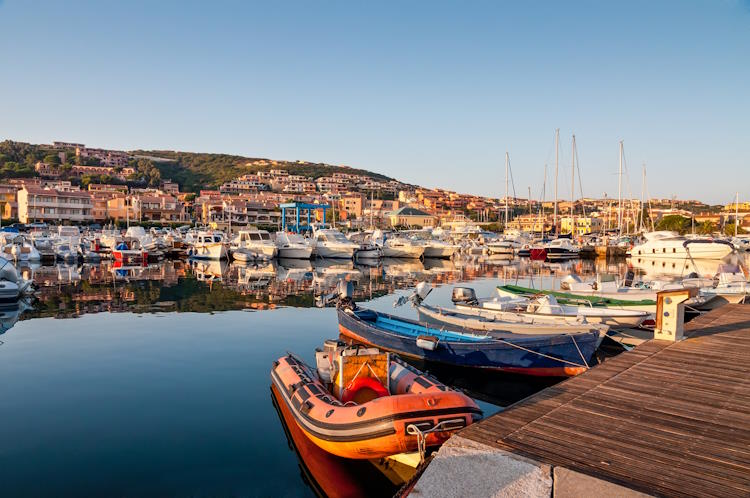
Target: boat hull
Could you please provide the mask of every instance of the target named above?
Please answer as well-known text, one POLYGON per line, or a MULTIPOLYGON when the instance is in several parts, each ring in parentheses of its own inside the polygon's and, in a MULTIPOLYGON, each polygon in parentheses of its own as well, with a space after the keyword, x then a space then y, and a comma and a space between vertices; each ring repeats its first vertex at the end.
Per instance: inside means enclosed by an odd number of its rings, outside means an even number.
MULTIPOLYGON (((276 361, 271 372, 271 380, 279 395, 279 401, 288 407, 295 422, 308 439, 320 448, 332 454, 346 458, 357 459, 380 458, 417 449, 417 436, 409 433, 407 427, 413 424, 420 425, 428 423, 433 427, 444 419, 451 419, 454 424, 450 430, 432 432, 426 435, 426 446, 439 446, 457 430, 464 427, 481 418, 481 411, 472 400, 460 392, 451 390, 420 375, 420 386, 408 394, 384 396, 362 404, 344 405, 330 394, 309 367, 292 356, 288 355, 276 361), (417 391, 424 384, 430 386, 423 391, 417 391)), ((404 367, 407 376, 412 367, 404 367)), ((399 380, 391 378, 391 382, 398 384, 399 380)))
POLYGON ((312 254, 312 247, 278 247, 278 258, 295 259, 310 259, 312 254))
POLYGON ((600 340, 599 331, 577 335, 574 341, 570 335, 518 337, 501 341, 489 338, 480 342, 442 342, 433 350, 424 349, 418 346, 417 337, 392 332, 373 325, 371 321, 360 318, 356 313, 365 314, 371 313, 427 329, 419 323, 367 310, 352 312, 348 312, 340 309, 338 313, 340 334, 354 341, 391 351, 414 359, 451 365, 537 376, 563 377, 577 375, 585 371, 587 367, 581 356, 589 360, 593 355, 600 340))
POLYGON ((458 248, 449 246, 426 246, 424 249, 424 257, 426 258, 447 259, 452 257, 458 250, 458 248))
POLYGON ((589 324, 604 325, 614 329, 639 327, 647 319, 652 316, 648 313, 643 311, 607 309, 580 306, 575 312, 564 312, 559 314, 519 311, 497 310, 481 306, 466 305, 457 303, 455 308, 462 312, 476 316, 490 316, 502 321, 520 321, 524 323, 545 323, 566 325, 574 324, 583 319, 589 324))
POLYGON ((387 258, 414 259, 418 259, 423 256, 425 248, 418 246, 404 246, 390 247, 386 245, 383 249, 383 256, 387 258))
POLYGON ((318 245, 313 249, 313 254, 318 257, 326 258, 343 259, 352 259, 354 254, 354 248, 338 247, 333 247, 318 245))

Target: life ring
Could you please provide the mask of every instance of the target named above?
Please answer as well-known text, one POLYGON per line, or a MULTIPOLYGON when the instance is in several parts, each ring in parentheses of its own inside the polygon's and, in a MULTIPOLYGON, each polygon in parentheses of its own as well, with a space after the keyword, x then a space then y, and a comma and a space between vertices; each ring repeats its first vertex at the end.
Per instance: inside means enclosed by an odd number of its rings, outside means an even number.
POLYGON ((350 401, 359 404, 364 403, 373 399, 390 395, 389 391, 376 379, 371 377, 358 377, 347 386, 343 391, 341 401, 345 404, 350 401))

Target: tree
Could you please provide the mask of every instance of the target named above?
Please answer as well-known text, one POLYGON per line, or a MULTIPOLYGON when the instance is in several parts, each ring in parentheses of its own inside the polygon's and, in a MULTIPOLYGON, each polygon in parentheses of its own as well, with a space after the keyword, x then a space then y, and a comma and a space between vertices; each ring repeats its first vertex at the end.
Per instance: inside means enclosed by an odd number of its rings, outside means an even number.
POLYGON ((656 229, 659 230, 673 231, 684 234, 691 230, 691 219, 678 215, 666 215, 656 225, 656 229))
POLYGON ((61 164, 61 162, 60 157, 56 154, 49 154, 44 156, 43 161, 46 164, 53 165, 57 165, 61 164))
POLYGON ((713 222, 709 221, 704 221, 697 226, 696 230, 698 234, 705 235, 710 235, 717 230, 716 226, 713 222))
MULTIPOLYGON (((734 236, 735 234, 735 225, 736 221, 731 223, 727 222, 724 226, 724 230, 723 231, 724 235, 729 236, 734 236)), ((744 230, 738 225, 736 230, 738 235, 743 234, 744 234, 744 230)))

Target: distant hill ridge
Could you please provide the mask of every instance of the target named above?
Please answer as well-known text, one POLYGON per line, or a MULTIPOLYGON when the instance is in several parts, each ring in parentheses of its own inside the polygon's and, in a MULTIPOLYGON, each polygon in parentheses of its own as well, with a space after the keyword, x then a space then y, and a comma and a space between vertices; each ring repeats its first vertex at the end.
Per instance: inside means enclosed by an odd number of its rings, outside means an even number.
POLYGON ((163 150, 129 150, 130 155, 148 157, 160 171, 163 178, 169 178, 179 183, 184 191, 197 191, 203 188, 216 188, 223 183, 243 175, 274 169, 283 169, 294 175, 301 175, 315 179, 339 172, 360 175, 383 181, 391 180, 391 177, 361 169, 313 162, 280 160, 214 153, 199 153, 163 150))

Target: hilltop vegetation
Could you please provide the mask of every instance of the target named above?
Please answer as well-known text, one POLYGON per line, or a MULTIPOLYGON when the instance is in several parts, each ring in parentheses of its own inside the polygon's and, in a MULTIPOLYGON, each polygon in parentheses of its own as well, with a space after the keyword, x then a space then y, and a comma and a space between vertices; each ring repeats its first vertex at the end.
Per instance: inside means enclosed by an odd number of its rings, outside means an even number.
MULTIPOLYGON (((178 183, 183 192, 197 192, 202 189, 216 189, 223 183, 245 174, 274 169, 287 170, 290 174, 316 178, 330 175, 336 172, 342 172, 366 176, 379 180, 390 180, 389 177, 360 169, 317 163, 263 159, 224 154, 156 150, 152 151, 138 150, 128 152, 137 157, 130 160, 128 165, 136 169, 136 174, 126 179, 128 184, 134 186, 158 186, 161 180, 168 178, 178 183)), ((38 176, 33 166, 39 161, 59 166, 64 178, 74 164, 99 165, 98 161, 92 158, 82 159, 76 156, 74 150, 59 149, 47 144, 31 144, 6 140, 0 142, 0 179, 38 176), (65 163, 61 161, 59 153, 65 152, 65 163)), ((115 178, 104 175, 85 175, 81 178, 68 178, 73 182, 84 187, 90 182, 107 183, 124 183, 115 178)))
POLYGON ((137 150, 130 153, 137 156, 148 156, 161 173, 162 177, 171 179, 180 185, 183 191, 196 192, 201 189, 212 189, 239 176, 274 169, 287 170, 290 174, 316 178, 330 175, 336 172, 342 172, 366 176, 379 180, 390 180, 390 177, 360 169, 317 163, 262 159, 223 154, 201 153, 155 150, 151 151, 137 150), (158 161, 159 157, 168 161, 158 161))

